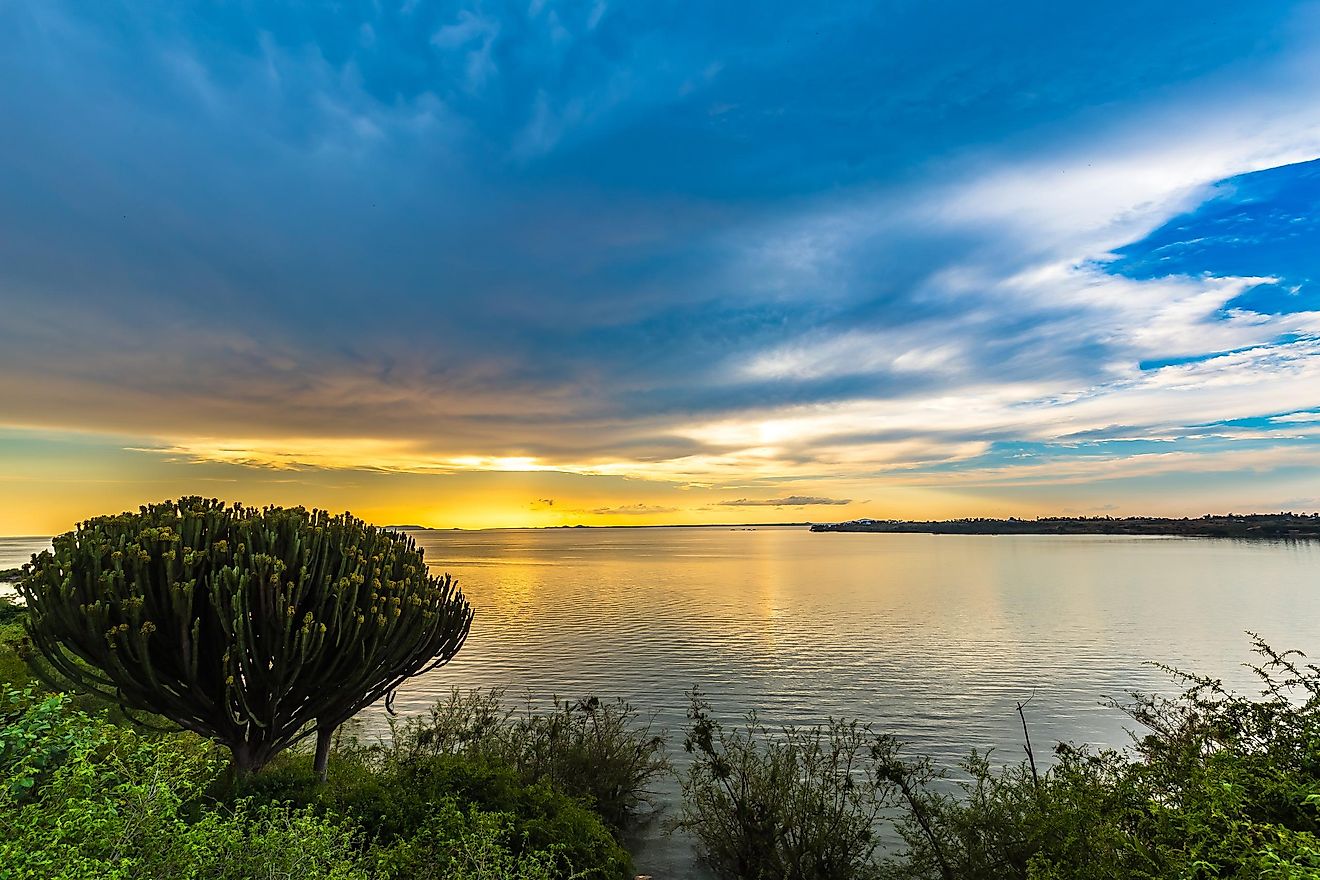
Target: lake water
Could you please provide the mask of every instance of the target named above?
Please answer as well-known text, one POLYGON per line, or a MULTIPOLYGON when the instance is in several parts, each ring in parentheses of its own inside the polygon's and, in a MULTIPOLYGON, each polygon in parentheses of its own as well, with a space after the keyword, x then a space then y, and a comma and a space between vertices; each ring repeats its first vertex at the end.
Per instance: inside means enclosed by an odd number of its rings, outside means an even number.
MULTIPOLYGON (((433 567, 456 575, 477 611, 470 639, 455 662, 401 688, 395 707, 401 714, 419 711, 454 687, 506 686, 514 697, 623 697, 656 714, 679 746, 688 689, 698 686, 729 721, 755 707, 767 723, 815 723, 833 715, 868 719, 949 766, 971 748, 998 747, 1001 757, 1016 759, 1023 753, 1015 703, 1027 700, 1033 740, 1041 754, 1057 739, 1113 745, 1125 743, 1122 715, 1100 703, 1131 688, 1168 691, 1167 677, 1145 664, 1153 659, 1221 677, 1230 684, 1250 689, 1248 629, 1276 646, 1320 653, 1320 543, 1274 543, 1168 538, 811 533, 803 528, 663 528, 414 532, 433 567)), ((637 844, 638 869, 661 878, 700 877, 688 842, 656 833, 637 844)), ((44 541, 0 539, 0 569, 18 563, 44 541)), ((379 728, 379 712, 371 710, 367 726, 379 728)))
MULTIPOLYGON (((50 547, 49 539, 44 537, 0 537, 0 571, 17 568, 28 562, 33 554, 50 547)), ((17 593, 11 584, 0 580, 0 597, 12 597, 17 593)))

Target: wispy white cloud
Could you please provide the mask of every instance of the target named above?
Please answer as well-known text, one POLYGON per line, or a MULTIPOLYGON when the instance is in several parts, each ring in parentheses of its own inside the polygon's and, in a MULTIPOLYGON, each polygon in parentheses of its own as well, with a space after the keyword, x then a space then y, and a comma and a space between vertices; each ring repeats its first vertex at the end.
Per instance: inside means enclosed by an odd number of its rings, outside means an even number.
POLYGON ((468 10, 461 10, 455 21, 440 28, 431 37, 431 44, 443 51, 461 50, 466 54, 466 88, 472 92, 480 91, 497 72, 493 56, 493 49, 500 32, 500 25, 496 20, 468 10))
POLYGON ((722 506, 747 507, 767 506, 772 507, 794 507, 823 505, 828 506, 841 506, 851 504, 852 499, 837 499, 819 496, 794 495, 776 498, 760 499, 743 498, 716 502, 722 506))

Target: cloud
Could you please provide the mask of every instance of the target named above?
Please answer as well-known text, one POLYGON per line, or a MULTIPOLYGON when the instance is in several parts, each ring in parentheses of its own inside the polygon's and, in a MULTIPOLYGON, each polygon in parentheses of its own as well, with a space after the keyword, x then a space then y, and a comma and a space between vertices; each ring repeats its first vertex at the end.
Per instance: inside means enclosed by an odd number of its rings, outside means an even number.
POLYGON ((430 43, 436 48, 446 52, 462 51, 465 57, 464 82, 467 92, 474 93, 482 89, 497 72, 492 50, 501 31, 499 22, 468 10, 461 10, 456 20, 441 27, 431 36, 430 43))
POLYGON ((1041 463, 1021 463, 966 468, 955 474, 906 475, 894 481, 894 485, 956 486, 960 488, 1007 486, 1064 487, 1153 478, 1170 475, 1261 474, 1285 468, 1310 469, 1320 467, 1320 446, 1299 447, 1294 444, 1270 444, 1261 446, 1237 449, 1220 447, 1078 457, 1058 456, 1041 463))
POLYGON ((581 512, 602 516, 636 516, 679 513, 679 508, 654 505, 643 503, 637 503, 612 507, 603 507, 581 512))
POLYGON ((826 497, 793 495, 779 498, 761 499, 751 499, 745 498, 717 502, 723 506, 754 506, 793 507, 819 505, 846 505, 852 503, 851 499, 835 499, 826 497))
POLYGON ((463 47, 475 40, 487 38, 498 31, 498 27, 495 23, 468 10, 461 10, 455 21, 440 28, 431 36, 431 43, 438 48, 449 50, 463 47))
POLYGON ((1310 240, 1261 231, 1250 262, 1196 262, 1216 218, 1196 213, 1207 204, 1296 218, 1315 213, 1305 167, 1277 167, 1274 186, 1257 191, 1247 174, 1320 154, 1316 16, 1233 4, 1212 15, 1077 8, 1067 16, 981 15, 976 40, 922 16, 880 22, 853 7, 799 8, 753 21, 732 13, 654 22, 641 7, 410 9, 407 18, 383 9, 304 19, 233 6, 109 25, 72 3, 15 4, 0 11, 0 81, 26 84, 0 93, 14 135, 0 145, 0 160, 25 181, 0 203, 0 309, 0 421, 14 428, 102 432, 163 459, 295 472, 360 469, 388 473, 559 472, 768 493, 786 477, 824 504, 831 492, 866 497, 873 486, 1046 485, 1214 470, 1246 458, 1277 469, 1308 460, 1320 397, 1320 306, 1305 283, 1310 240), (1251 307, 1286 286, 1288 308, 1251 307), (1134 452, 1123 441, 1173 445, 1134 452))

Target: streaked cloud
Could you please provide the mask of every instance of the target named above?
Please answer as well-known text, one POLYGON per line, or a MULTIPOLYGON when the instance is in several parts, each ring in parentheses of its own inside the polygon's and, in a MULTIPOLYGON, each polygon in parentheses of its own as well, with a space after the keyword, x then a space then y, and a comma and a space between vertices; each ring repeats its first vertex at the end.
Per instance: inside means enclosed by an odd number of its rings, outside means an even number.
POLYGON ((596 508, 587 512, 593 515, 607 517, 624 516, 628 517, 639 516, 650 516, 677 513, 678 508, 647 504, 638 503, 609 507, 596 508))
POLYGON ((846 505, 852 503, 851 499, 837 499, 815 496, 787 496, 778 498, 762 499, 752 499, 744 498, 717 502, 723 506, 746 507, 766 506, 775 507, 795 507, 820 505, 833 506, 846 505))

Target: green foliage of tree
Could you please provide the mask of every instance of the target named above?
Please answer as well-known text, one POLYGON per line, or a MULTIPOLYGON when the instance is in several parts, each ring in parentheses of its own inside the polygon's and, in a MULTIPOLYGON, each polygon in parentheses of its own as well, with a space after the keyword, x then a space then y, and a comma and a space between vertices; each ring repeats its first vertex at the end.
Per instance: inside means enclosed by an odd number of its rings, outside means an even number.
POLYGON ((323 775, 335 729, 362 708, 391 693, 403 680, 449 661, 464 643, 473 613, 450 576, 431 577, 416 544, 405 535, 372 527, 349 515, 273 507, 255 509, 192 497, 141 508, 139 512, 92 519, 53 540, 53 549, 37 555, 18 584, 29 610, 27 628, 34 646, 57 672, 86 690, 138 710, 154 713, 229 748, 239 771, 254 771, 305 736, 317 734, 317 768, 323 775))

